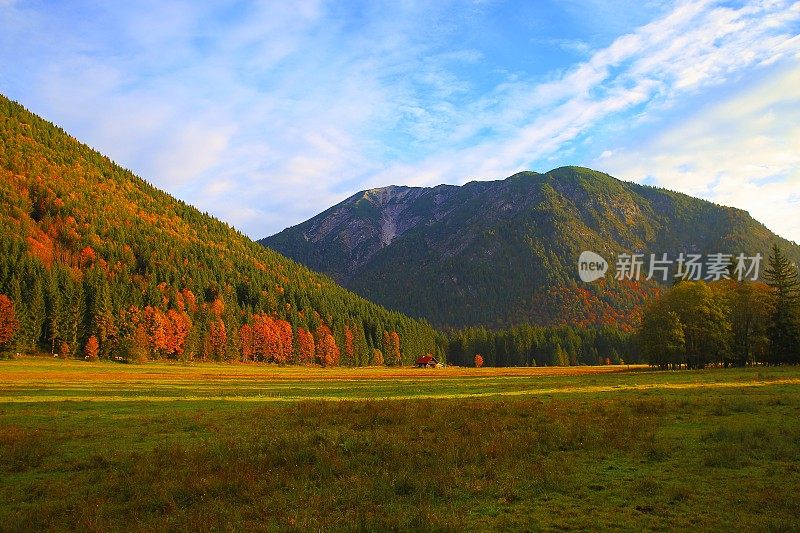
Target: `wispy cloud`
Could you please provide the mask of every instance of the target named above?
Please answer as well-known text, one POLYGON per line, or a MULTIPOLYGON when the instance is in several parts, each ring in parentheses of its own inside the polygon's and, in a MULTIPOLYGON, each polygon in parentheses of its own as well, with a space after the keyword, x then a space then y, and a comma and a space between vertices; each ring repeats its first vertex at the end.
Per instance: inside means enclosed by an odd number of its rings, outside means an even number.
MULTIPOLYGON (((307 218, 360 189, 393 183, 421 185, 503 177, 523 168, 545 169, 561 164, 591 164, 633 178, 649 177, 673 188, 710 195, 758 213, 753 197, 699 185, 714 156, 709 155, 690 180, 666 172, 690 155, 688 140, 653 136, 655 128, 688 128, 693 117, 674 117, 674 110, 691 98, 704 105, 727 94, 746 77, 769 80, 798 63, 800 2, 766 0, 732 7, 712 2, 629 2, 628 16, 600 23, 609 6, 595 0, 532 4, 479 3, 456 0, 433 3, 339 3, 320 1, 227 3, 186 1, 98 5, 80 3, 43 5, 0 2, 0 89, 163 188, 228 221, 257 238, 307 218), (580 34, 568 34, 547 21, 567 17, 580 34), (676 161, 656 163, 646 172, 647 158, 670 152, 676 161), (524 23, 535 30, 536 39, 526 35, 524 23), (609 27, 620 34, 609 39, 609 27)), ((773 147, 777 132, 785 131, 791 116, 776 111, 775 118, 751 135, 749 122, 758 114, 736 115, 717 129, 697 130, 696 138, 724 139, 726 130, 741 131, 740 142, 766 137, 773 147)), ((767 220, 772 228, 797 240, 800 231, 786 216, 767 220)), ((769 184, 750 180, 751 187, 791 187, 791 176, 782 170, 769 184)), ((752 159, 752 165, 774 166, 774 155, 752 159)), ((704 106, 697 111, 710 120, 720 114, 704 106)), ((739 172, 718 183, 744 183, 739 172)), ((723 157, 717 171, 734 160, 723 157)))
POLYGON ((459 139, 464 148, 447 150, 451 144, 447 138, 426 161, 389 169, 376 178, 381 182, 416 172, 420 183, 427 183, 431 176, 460 181, 470 177, 500 176, 539 163, 588 133, 595 127, 631 110, 645 117, 650 109, 662 110, 684 95, 719 85, 759 65, 776 63, 783 57, 793 58, 800 50, 800 39, 785 31, 788 24, 797 22, 800 16, 796 5, 789 8, 771 2, 760 7, 748 6, 740 9, 710 8, 708 3, 693 2, 681 5, 666 17, 616 40, 608 47, 597 51, 589 59, 550 81, 542 83, 520 82, 503 86, 465 111, 458 127, 470 131, 459 139), (481 139, 480 134, 488 129, 498 134, 481 139))
POLYGON ((725 205, 746 206, 753 216, 771 228, 796 240, 800 233, 800 128, 800 103, 796 88, 800 86, 800 64, 778 72, 704 110, 691 118, 664 131, 631 150, 623 149, 600 156, 598 163, 616 175, 701 196, 725 205))

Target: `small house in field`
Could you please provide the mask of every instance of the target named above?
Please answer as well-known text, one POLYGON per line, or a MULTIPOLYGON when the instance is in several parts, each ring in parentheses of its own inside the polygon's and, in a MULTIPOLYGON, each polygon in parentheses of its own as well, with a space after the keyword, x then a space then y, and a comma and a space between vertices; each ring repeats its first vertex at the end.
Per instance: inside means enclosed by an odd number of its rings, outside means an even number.
POLYGON ((416 367, 421 368, 435 368, 440 366, 436 358, 430 355, 420 356, 416 361, 416 367))

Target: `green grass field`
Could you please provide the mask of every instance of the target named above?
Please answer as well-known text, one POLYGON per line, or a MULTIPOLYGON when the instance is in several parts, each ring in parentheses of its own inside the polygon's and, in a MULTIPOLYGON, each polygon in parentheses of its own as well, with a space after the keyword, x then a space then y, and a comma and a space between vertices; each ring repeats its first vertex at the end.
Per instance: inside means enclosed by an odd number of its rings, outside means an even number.
POLYGON ((19 531, 74 529, 95 531, 180 530, 528 530, 607 529, 798 530, 800 521, 800 368, 766 368, 665 372, 626 367, 522 369, 321 369, 242 365, 115 364, 30 358, 0 362, 0 530, 19 531))

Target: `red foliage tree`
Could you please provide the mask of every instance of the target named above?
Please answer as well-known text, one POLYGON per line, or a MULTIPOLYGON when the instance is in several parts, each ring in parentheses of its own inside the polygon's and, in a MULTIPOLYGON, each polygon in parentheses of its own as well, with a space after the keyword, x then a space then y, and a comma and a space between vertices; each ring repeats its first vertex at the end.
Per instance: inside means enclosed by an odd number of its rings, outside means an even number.
POLYGON ((85 358, 91 361, 95 361, 98 359, 99 349, 99 344, 98 340, 96 336, 92 335, 87 341, 84 347, 85 358))
POLYGON ((81 268, 85 268, 91 265, 95 262, 96 258, 96 254, 94 250, 91 246, 86 246, 81 250, 79 259, 79 263, 81 268))
POLYGON ((476 354, 474 358, 474 364, 476 368, 480 368, 483 366, 484 362, 482 355, 478 354, 476 354))
POLYGON ((326 333, 322 339, 322 346, 320 352, 320 363, 326 367, 333 367, 339 365, 340 352, 333 336, 326 333))
POLYGON ((301 327, 297 331, 298 340, 299 358, 300 364, 310 365, 314 362, 315 354, 316 353, 314 336, 308 331, 301 327))
POLYGON ((191 290, 187 289, 183 289, 181 292, 186 308, 190 313, 197 313, 197 302, 196 298, 194 294, 191 290))
POLYGON ((0 346, 4 346, 10 342, 14 335, 18 326, 18 323, 15 317, 14 302, 7 296, 0 293, 0 346))
POLYGON ((187 339, 191 330, 192 324, 191 320, 186 313, 171 309, 167 313, 165 319, 165 330, 166 342, 165 351, 168 355, 175 356, 181 356, 184 352, 187 339))
POLYGON ((223 313, 225 309, 225 305, 222 299, 218 298, 211 303, 210 308, 212 312, 215 316, 219 318, 223 313))
POLYGON ((332 334, 332 332, 326 324, 322 323, 316 328, 314 333, 315 349, 315 361, 316 363, 324 366, 324 343, 325 337, 332 334))
POLYGON ((275 357, 275 361, 282 364, 288 362, 292 362, 294 358, 293 335, 291 324, 284 320, 276 320, 274 323, 275 332, 279 341, 278 350, 275 357))
POLYGON ((294 358, 292 326, 287 321, 274 319, 268 315, 262 313, 253 316, 252 335, 252 350, 254 358, 283 364, 294 358))
POLYGON ((148 306, 143 311, 142 323, 148 338, 148 347, 151 355, 157 356, 168 352, 168 338, 170 326, 160 309, 148 306))

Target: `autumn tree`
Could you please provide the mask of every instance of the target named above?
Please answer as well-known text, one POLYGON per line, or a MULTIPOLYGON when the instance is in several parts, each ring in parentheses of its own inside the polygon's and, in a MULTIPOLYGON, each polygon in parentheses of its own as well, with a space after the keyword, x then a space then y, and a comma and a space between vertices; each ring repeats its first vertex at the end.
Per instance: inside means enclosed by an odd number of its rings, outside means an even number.
POLYGON ((338 366, 340 357, 340 352, 333 336, 327 333, 322 339, 321 364, 326 367, 331 367, 338 366))
POLYGON ((392 349, 392 354, 394 358, 394 366, 402 366, 403 363, 400 342, 400 337, 396 330, 390 333, 390 338, 392 349))
POLYGON ((402 366, 402 356, 400 348, 400 339, 399 334, 395 331, 387 332, 389 331, 383 331, 383 351, 386 362, 392 366, 402 366))
POLYGON ((157 357, 165 353, 168 345, 168 325, 163 314, 160 309, 148 306, 143 309, 142 324, 148 339, 148 351, 150 356, 157 357))
POLYGON ((299 360, 300 364, 309 365, 313 364, 316 355, 315 340, 313 335, 307 330, 301 327, 299 327, 297 334, 298 338, 299 360))
POLYGON ((285 364, 292 361, 294 358, 294 354, 293 333, 291 325, 288 321, 279 319, 274 321, 275 334, 278 340, 278 344, 274 362, 281 364, 285 364))
POLYGON ((98 359, 99 349, 99 342, 96 336, 93 335, 88 338, 84 347, 85 358, 91 361, 95 361, 98 359))
POLYGON ((372 353, 371 364, 374 366, 384 366, 384 358, 382 353, 380 349, 374 348, 372 353))
POLYGON ((294 361, 295 357, 294 350, 294 337, 292 327, 288 321, 274 318, 264 313, 261 313, 253 316, 252 326, 244 331, 245 338, 239 342, 247 341, 249 345, 248 349, 252 354, 253 360, 262 360, 283 364, 294 361))
POLYGON ((241 326, 239 334, 240 340, 240 347, 242 359, 245 362, 253 359, 253 331, 251 326, 246 323, 241 326))
POLYGON ((479 368, 483 367, 484 363, 484 360, 482 356, 483 355, 477 354, 474 357, 474 367, 479 368))
POLYGON ((122 357, 127 361, 136 363, 140 363, 146 361, 149 355, 149 339, 147 333, 143 324, 139 323, 135 328, 132 336, 125 338, 120 347, 122 357))
POLYGON ((171 309, 166 313, 164 321, 165 342, 164 346, 164 350, 167 355, 179 357, 183 356, 186 347, 186 343, 192 326, 192 322, 189 316, 184 312, 171 309))
POLYGON ((13 338, 18 326, 18 323, 15 314, 14 303, 9 297, 3 294, 0 294, 0 347, 5 347, 13 338))
POLYGON ((340 351, 337 345, 334 337, 329 327, 322 322, 315 331, 316 359, 318 364, 325 367, 338 366, 340 358, 340 351))

